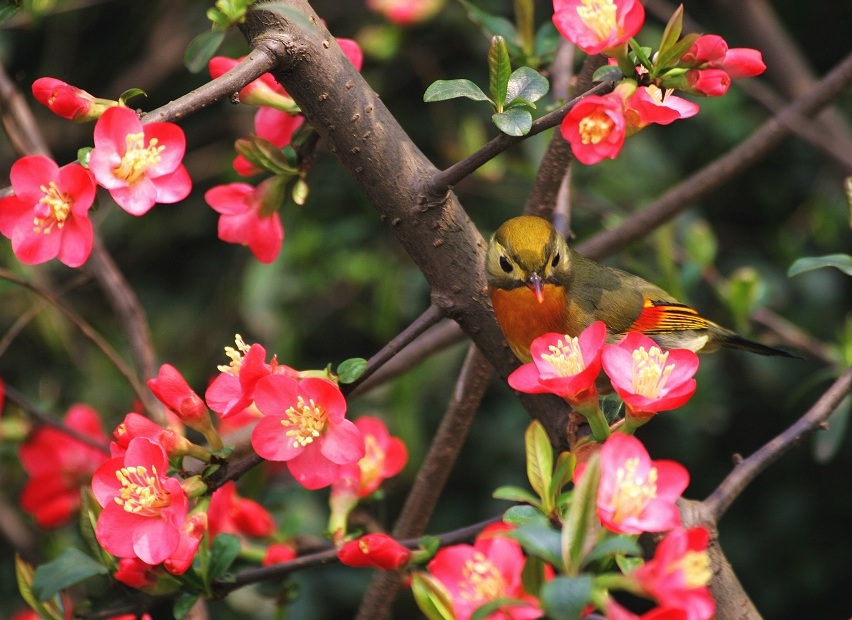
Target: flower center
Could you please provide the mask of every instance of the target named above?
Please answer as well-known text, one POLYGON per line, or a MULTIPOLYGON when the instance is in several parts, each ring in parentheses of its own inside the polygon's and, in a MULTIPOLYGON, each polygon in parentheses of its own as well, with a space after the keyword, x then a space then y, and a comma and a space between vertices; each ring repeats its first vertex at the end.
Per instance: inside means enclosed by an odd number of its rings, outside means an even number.
POLYGON ((306 403, 303 397, 299 395, 296 405, 289 408, 285 411, 286 418, 280 423, 284 426, 289 428, 285 434, 293 439, 293 448, 304 447, 311 443, 318 437, 326 431, 327 412, 310 398, 306 403))
POLYGON ((705 551, 687 551, 680 560, 673 563, 669 568, 669 572, 673 572, 679 569, 683 572, 684 585, 688 588, 692 589, 706 586, 710 581, 712 577, 709 554, 705 551))
POLYGON ((550 352, 540 356, 542 360, 550 364, 559 376, 564 377, 572 376, 580 373, 586 368, 579 342, 577 337, 571 338, 566 335, 566 340, 564 341, 560 338, 555 345, 551 345, 547 348, 550 352))
POLYGON ((578 128, 582 143, 585 144, 597 144, 607 137, 611 133, 614 126, 614 121, 602 111, 596 111, 580 120, 578 128))
POLYGON ((132 186, 144 176, 148 167, 155 165, 161 161, 160 153, 165 149, 165 145, 158 145, 158 138, 152 138, 149 142, 147 148, 144 144, 144 133, 140 132, 126 135, 126 151, 119 165, 113 169, 114 176, 123 179, 132 186))
POLYGON ((156 517, 160 515, 163 509, 171 505, 171 493, 164 488, 160 480, 155 466, 151 467, 151 475, 148 475, 147 468, 143 466, 130 466, 116 471, 116 476, 122 487, 119 492, 121 497, 115 497, 115 502, 123 507, 125 511, 147 517, 156 517))
POLYGON ((364 435, 365 449, 365 456, 357 463, 361 472, 361 487, 365 487, 380 477, 382 465, 385 459, 385 453, 379 444, 375 436, 371 435, 364 435))
POLYGON ((619 524, 629 517, 638 517, 649 503, 656 495, 657 490, 656 483, 658 475, 657 469, 653 466, 648 472, 647 479, 643 479, 636 474, 639 464, 639 458, 631 458, 626 460, 623 467, 619 467, 616 472, 616 479, 612 502, 615 509, 613 520, 619 524))
POLYGON ((477 550, 472 558, 466 561, 462 569, 462 578, 459 584, 460 595, 463 599, 474 602, 496 600, 504 595, 505 584, 502 576, 492 562, 477 550))
POLYGON ((578 6, 577 13, 580 18, 587 28, 593 32, 598 39, 602 41, 609 37, 612 30, 618 28, 616 12, 616 6, 613 0, 582 0, 582 6, 578 6))
POLYGON ((73 198, 69 195, 61 192, 52 180, 47 186, 41 185, 40 190, 45 194, 34 207, 35 217, 33 221, 35 233, 50 234, 54 227, 60 230, 64 227, 66 219, 69 217, 73 203, 73 198))
POLYGON ((244 356, 250 348, 250 345, 247 345, 239 334, 235 334, 235 341, 236 347, 232 347, 228 346, 224 347, 226 356, 231 360, 229 364, 216 366, 218 370, 224 373, 226 372, 235 376, 239 376, 239 373, 244 356))
POLYGON ((652 346, 648 352, 642 346, 633 352, 633 383, 634 393, 650 398, 658 398, 665 387, 669 376, 675 368, 675 364, 665 365, 670 352, 662 352, 657 346, 652 346))

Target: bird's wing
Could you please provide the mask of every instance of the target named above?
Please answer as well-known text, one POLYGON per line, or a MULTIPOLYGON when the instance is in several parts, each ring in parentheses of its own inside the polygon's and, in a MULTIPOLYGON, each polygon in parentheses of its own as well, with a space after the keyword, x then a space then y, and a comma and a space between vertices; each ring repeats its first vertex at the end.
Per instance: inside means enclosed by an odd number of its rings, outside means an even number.
POLYGON ((630 331, 640 331, 647 334, 656 334, 669 333, 674 331, 701 330, 716 327, 714 323, 703 317, 694 309, 688 306, 668 300, 660 300, 644 295, 643 309, 630 327, 630 331))

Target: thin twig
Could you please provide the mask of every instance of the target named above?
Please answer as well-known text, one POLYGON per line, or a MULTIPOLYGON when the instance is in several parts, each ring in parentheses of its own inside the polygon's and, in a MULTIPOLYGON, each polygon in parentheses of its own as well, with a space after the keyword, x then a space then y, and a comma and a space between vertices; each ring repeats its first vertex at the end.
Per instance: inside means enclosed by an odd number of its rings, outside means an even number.
POLYGON ((49 151, 25 98, 9 77, 0 63, 0 120, 14 150, 18 153, 47 155, 49 151))
POLYGON ((805 415, 750 456, 739 463, 734 469, 703 502, 706 510, 717 522, 743 490, 762 472, 800 441, 803 436, 816 430, 823 424, 842 400, 849 394, 852 387, 852 368, 848 368, 817 401, 805 415))

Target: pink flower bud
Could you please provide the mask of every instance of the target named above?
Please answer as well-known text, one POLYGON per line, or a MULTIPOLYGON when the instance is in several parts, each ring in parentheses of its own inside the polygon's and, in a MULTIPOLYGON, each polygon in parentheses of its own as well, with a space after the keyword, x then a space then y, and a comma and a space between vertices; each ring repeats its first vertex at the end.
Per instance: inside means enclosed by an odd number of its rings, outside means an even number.
POLYGON ((147 382, 148 386, 157 398, 178 416, 181 420, 191 425, 208 419, 208 411, 204 402, 190 387, 181 374, 175 367, 168 364, 162 364, 157 377, 147 382))
POLYGON ((378 533, 366 535, 343 545, 338 552, 338 557, 343 564, 355 567, 373 567, 385 570, 397 570, 407 565, 411 558, 411 551, 386 534, 378 533))
POLYGON ((268 546, 262 562, 262 566, 268 566, 274 564, 287 562, 296 558, 297 554, 291 545, 283 543, 273 543, 268 546))
POLYGON ((749 48, 734 48, 728 50, 723 63, 722 67, 732 79, 747 77, 752 77, 761 74, 765 71, 766 67, 762 59, 761 53, 757 50, 749 48))
POLYGON ((105 108, 103 105, 96 105, 94 96, 85 91, 54 78, 44 77, 35 81, 32 86, 32 92, 36 99, 51 110, 55 115, 77 122, 86 122, 98 118, 105 108))
POLYGON ((687 72, 685 75, 687 86, 684 90, 689 93, 711 97, 724 95, 727 91, 730 85, 731 79, 727 72, 721 69, 694 69, 687 72))
POLYGON ((710 34, 698 37, 686 53, 681 57, 680 66, 701 67, 705 66, 718 67, 723 62, 728 51, 728 46, 724 39, 717 35, 710 34))

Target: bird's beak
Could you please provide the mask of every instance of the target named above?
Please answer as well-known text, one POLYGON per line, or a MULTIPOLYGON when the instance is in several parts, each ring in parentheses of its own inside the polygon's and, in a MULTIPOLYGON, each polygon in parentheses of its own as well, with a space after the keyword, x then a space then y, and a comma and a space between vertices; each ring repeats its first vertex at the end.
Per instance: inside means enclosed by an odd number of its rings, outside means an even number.
POLYGON ((544 301, 543 292, 543 286, 544 284, 542 279, 536 272, 532 272, 528 278, 526 283, 529 289, 533 291, 539 304, 544 301))

